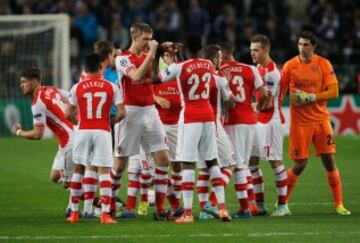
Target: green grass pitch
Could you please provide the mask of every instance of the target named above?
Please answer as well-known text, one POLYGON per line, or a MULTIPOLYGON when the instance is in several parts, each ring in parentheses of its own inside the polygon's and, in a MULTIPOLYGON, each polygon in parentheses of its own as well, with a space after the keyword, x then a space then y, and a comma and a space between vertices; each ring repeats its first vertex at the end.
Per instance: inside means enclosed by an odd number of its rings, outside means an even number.
MULTIPOLYGON (((247 220, 235 220, 230 223, 223 223, 218 221, 196 222, 190 225, 179 225, 169 222, 153 222, 150 216, 127 220, 119 219, 117 225, 100 225, 98 219, 82 220, 80 224, 72 225, 66 223, 63 215, 67 198, 66 194, 59 186, 49 181, 49 172, 57 146, 56 140, 28 141, 16 138, 0 138, 0 242, 147 242, 268 242, 360 242, 360 182, 360 136, 344 137, 338 136, 336 141, 337 145, 336 160, 342 176, 345 206, 352 211, 352 216, 336 216, 332 203, 331 194, 326 182, 325 173, 319 158, 312 157, 294 192, 289 205, 294 216, 280 218, 262 217, 257 217, 247 220)), ((271 211, 275 200, 275 192, 273 178, 268 162, 261 162, 265 178, 265 189, 267 205, 271 211)), ((234 211, 238 206, 233 187, 231 184, 227 189, 226 200, 230 211, 234 211)), ((287 142, 285 148, 285 161, 288 168, 292 163, 287 156, 287 142)), ((196 216, 198 214, 197 198, 194 203, 196 216)), ((120 193, 125 199, 125 185, 120 193)))

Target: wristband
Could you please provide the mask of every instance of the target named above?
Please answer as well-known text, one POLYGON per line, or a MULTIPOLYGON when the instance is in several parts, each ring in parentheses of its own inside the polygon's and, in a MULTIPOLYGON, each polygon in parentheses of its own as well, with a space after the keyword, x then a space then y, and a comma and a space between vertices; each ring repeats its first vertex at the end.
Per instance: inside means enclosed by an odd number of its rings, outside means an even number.
POLYGON ((20 136, 20 134, 22 131, 22 129, 18 129, 16 133, 16 136, 20 136))

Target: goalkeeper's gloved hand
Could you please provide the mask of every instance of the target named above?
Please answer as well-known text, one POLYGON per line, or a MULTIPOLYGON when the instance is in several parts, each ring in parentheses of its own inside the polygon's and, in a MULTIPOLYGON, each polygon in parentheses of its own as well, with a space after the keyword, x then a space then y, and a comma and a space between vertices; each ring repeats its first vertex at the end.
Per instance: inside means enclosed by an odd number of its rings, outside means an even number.
POLYGON ((312 93, 308 93, 304 91, 300 90, 296 90, 295 92, 290 94, 290 99, 292 104, 298 106, 300 106, 315 102, 316 100, 316 95, 312 93))

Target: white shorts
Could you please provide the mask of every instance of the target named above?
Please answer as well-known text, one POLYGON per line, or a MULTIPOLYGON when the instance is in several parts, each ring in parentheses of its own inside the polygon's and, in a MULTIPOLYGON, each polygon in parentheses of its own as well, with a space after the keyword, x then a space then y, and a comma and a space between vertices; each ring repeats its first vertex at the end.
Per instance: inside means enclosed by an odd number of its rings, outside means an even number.
POLYGON ((273 123, 266 123, 268 124, 258 123, 257 127, 259 142, 258 144, 260 152, 260 157, 267 160, 282 160, 283 155, 283 143, 285 128, 284 124, 278 123, 279 122, 273 123))
MULTIPOLYGON (((217 136, 218 160, 218 164, 220 168, 223 168, 235 165, 234 154, 234 149, 229 137, 225 131, 223 126, 221 122, 218 121, 216 124, 217 124, 216 128, 217 136)), ((203 168, 207 168, 205 161, 197 161, 197 167, 203 169, 203 168)))
POLYGON ((62 148, 60 146, 56 154, 53 162, 52 169, 55 170, 63 171, 65 175, 67 178, 71 178, 72 172, 73 163, 72 152, 72 145, 70 144, 62 148))
POLYGON ((142 147, 140 149, 140 153, 136 155, 130 156, 129 159, 128 172, 135 174, 139 174, 144 170, 148 171, 153 175, 154 175, 155 169, 155 164, 153 158, 150 154, 146 154, 142 147))
POLYGON ((259 134, 258 125, 256 125, 254 133, 253 143, 251 152, 251 156, 254 157, 259 157, 260 159, 261 155, 260 148, 261 144, 260 146, 259 134))
POLYGON ((251 153, 252 146, 254 135, 256 125, 252 125, 240 124, 238 125, 229 125, 225 126, 225 130, 229 136, 229 137, 233 144, 235 152, 235 156, 236 166, 238 168, 247 168, 248 166, 249 161, 251 153))
POLYGON ((140 144, 142 145, 146 152, 154 152, 168 149, 165 143, 166 141, 166 137, 164 129, 157 111, 154 106, 139 107, 135 106, 125 106, 126 110, 126 117, 120 122, 115 125, 115 140, 114 157, 124 157, 139 154, 140 152, 140 144))
POLYGON ((195 162, 201 160, 207 161, 217 158, 217 154, 216 131, 214 122, 205 122, 203 123, 179 123, 178 128, 178 134, 176 156, 176 161, 195 162))
POLYGON ((177 138, 178 126, 177 124, 173 125, 167 125, 163 124, 167 139, 167 145, 169 149, 170 160, 173 161, 175 161, 176 156, 177 138))
POLYGON ((90 165, 100 167, 113 167, 112 146, 111 133, 107 131, 102 130, 98 130, 82 129, 84 130, 79 130, 75 133, 73 145, 73 160, 75 164, 81 164, 85 166, 90 165))

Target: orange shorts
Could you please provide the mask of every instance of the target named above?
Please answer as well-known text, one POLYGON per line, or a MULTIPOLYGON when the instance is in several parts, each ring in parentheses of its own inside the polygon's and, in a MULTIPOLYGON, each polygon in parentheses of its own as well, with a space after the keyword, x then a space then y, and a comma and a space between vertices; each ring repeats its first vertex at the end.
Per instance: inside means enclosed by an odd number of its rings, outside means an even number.
POLYGON ((292 124, 290 125, 289 146, 289 157, 292 159, 309 159, 309 151, 311 142, 313 142, 315 147, 316 155, 317 156, 320 154, 335 153, 335 140, 334 133, 329 120, 325 120, 323 124, 304 125, 292 124))

